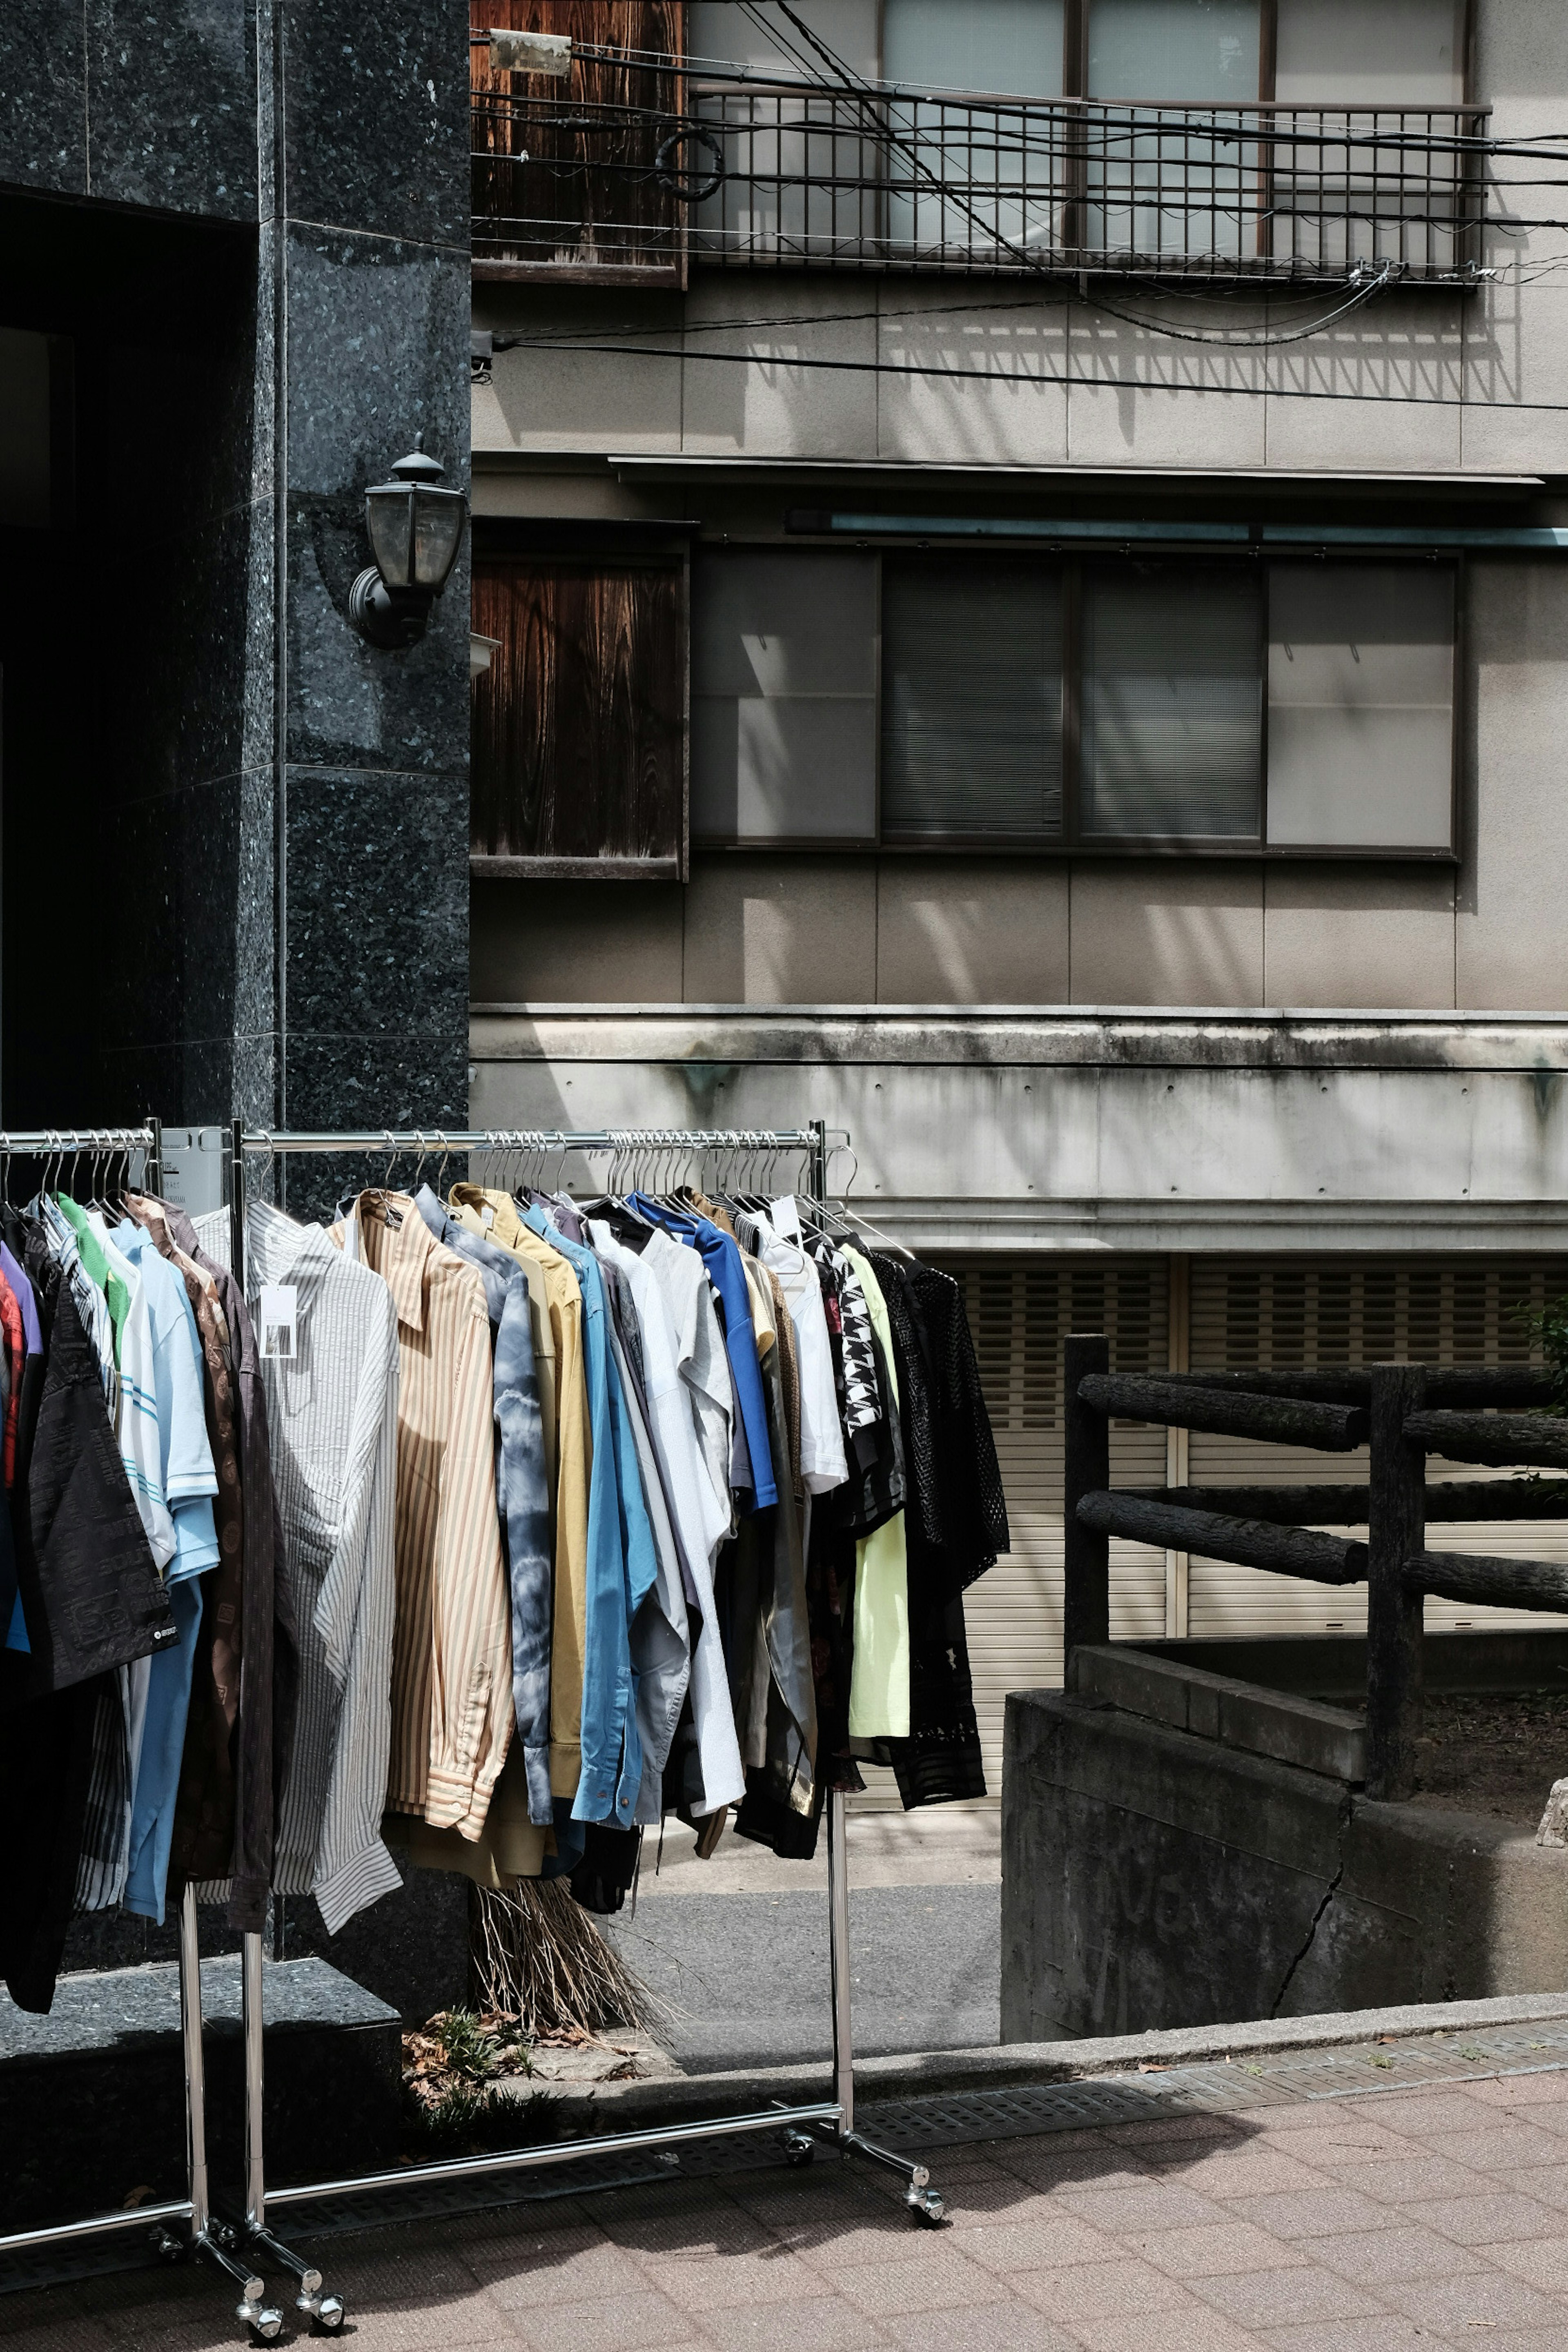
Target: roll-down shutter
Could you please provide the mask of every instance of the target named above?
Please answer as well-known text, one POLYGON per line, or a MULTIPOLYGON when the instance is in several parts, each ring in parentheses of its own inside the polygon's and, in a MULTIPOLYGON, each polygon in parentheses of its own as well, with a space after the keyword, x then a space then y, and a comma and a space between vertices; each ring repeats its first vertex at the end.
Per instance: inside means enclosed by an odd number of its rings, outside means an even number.
MULTIPOLYGON (((1107 1332, 1113 1368, 1133 1370, 1166 1365, 1168 1279, 1163 1257, 1084 1260, 1007 1258, 950 1261, 948 1267, 963 1286, 1006 1496, 1012 1548, 965 1595, 966 1625, 988 1791, 999 1796, 1004 1704, 1007 1691, 1059 1685, 1062 1678, 1063 1341, 1069 1331, 1107 1332)), ((1111 1635, 1159 1637, 1165 1630, 1164 1554, 1136 1544, 1111 1543, 1111 1635)), ((1157 1484, 1164 1477, 1165 1439, 1163 1429, 1112 1423, 1111 1476, 1115 1484, 1157 1484)))
MULTIPOLYGON (((1504 1366, 1541 1361, 1527 1319, 1547 1298, 1568 1288, 1568 1260, 1542 1258, 1299 1257, 1249 1255, 1191 1260, 1191 1365, 1194 1370, 1331 1369, 1399 1358, 1444 1366, 1504 1366)), ((1337 1589, 1194 1558, 1190 1564, 1188 1633, 1198 1637, 1365 1628, 1365 1587, 1337 1589)), ((1367 1454, 1330 1455, 1193 1433, 1188 1472, 1193 1484, 1346 1482, 1367 1477, 1367 1454)), ((1568 1559, 1568 1521, 1428 1526, 1434 1549, 1568 1559)), ((1557 1625, 1568 1620, 1470 1607, 1433 1598, 1426 1602, 1426 1624, 1435 1631, 1481 1623, 1557 1625)), ((1431 1459, 1430 1478, 1466 1479, 1500 1475, 1431 1459)))

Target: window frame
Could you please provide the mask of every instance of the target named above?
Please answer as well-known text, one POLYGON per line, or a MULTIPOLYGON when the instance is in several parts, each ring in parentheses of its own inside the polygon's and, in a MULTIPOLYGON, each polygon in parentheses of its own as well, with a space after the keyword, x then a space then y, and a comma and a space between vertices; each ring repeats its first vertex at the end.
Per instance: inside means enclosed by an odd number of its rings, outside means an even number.
MULTIPOLYGON (((875 724, 874 837, 690 835, 690 847, 706 855, 873 856, 889 858, 1003 856, 1109 860, 1177 858, 1207 861, 1390 863, 1457 866, 1460 861, 1462 756, 1468 707, 1466 647, 1468 563, 1463 551, 1384 551, 1246 548, 1230 552, 1206 548, 1118 556, 1111 546, 1081 551, 1042 548, 1035 560, 1058 570, 1062 583, 1062 825, 1059 835, 942 834, 921 839, 883 836, 883 728, 886 669, 882 582, 886 559, 943 564, 995 561, 995 550, 950 543, 930 551, 875 541, 856 548, 877 557, 874 593, 875 724), (1268 837, 1268 664, 1271 567, 1317 559, 1384 570, 1426 562, 1449 574, 1454 617, 1447 845, 1443 846, 1273 844, 1268 837), (1183 565, 1204 572, 1250 564, 1258 570, 1259 805, 1258 836, 1087 835, 1082 832, 1083 591, 1089 566, 1107 568, 1118 563, 1183 565)), ((740 551, 736 541, 694 549, 695 558, 740 551)), ((777 542, 752 542, 746 548, 759 552, 777 542)))

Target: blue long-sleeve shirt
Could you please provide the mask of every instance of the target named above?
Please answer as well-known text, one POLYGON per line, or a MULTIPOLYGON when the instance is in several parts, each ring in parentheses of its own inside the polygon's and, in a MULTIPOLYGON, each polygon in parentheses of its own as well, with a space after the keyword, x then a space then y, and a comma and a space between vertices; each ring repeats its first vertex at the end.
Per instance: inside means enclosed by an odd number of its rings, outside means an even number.
POLYGON ((588 1502, 584 1654, 581 1722, 582 1766, 572 1817, 579 1821, 608 1821, 630 1828, 644 1769, 629 1637, 630 1622, 657 1580, 657 1560, 633 1434, 609 1346, 606 1303, 598 1263, 590 1250, 568 1240, 535 1206, 523 1211, 524 1223, 567 1258, 581 1286, 592 1454, 588 1502))
POLYGON ((715 1286, 723 1311, 726 1350, 752 1467, 755 1507, 761 1508, 776 1503, 778 1496, 772 1464, 766 1409, 748 1290, 739 1248, 732 1237, 699 1213, 679 1211, 641 1193, 633 1193, 628 1203, 635 1213, 699 1249, 715 1286))

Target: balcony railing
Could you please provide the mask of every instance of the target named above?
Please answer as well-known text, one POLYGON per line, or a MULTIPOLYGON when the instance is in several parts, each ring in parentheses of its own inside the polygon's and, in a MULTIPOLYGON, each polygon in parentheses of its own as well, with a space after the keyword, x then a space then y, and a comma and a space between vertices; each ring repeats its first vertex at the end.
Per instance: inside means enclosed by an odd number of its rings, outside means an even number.
POLYGON ((611 91, 605 65, 584 59, 568 95, 475 90, 474 261, 479 274, 681 275, 689 259, 721 266, 1203 278, 1217 283, 1356 280, 1373 271, 1416 282, 1467 281, 1479 267, 1486 194, 1479 158, 1488 110, 1471 107, 1147 106, 959 99, 792 84, 682 82, 675 70, 628 62, 611 91))

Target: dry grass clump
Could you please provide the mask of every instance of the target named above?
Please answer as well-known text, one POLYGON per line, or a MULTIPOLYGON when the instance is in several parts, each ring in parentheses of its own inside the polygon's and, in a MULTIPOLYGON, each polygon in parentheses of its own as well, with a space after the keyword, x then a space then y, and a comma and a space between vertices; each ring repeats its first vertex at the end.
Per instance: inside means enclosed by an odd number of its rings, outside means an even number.
POLYGON ((521 2035, 531 2042, 588 2038, 616 2027, 653 2032, 663 2020, 662 2006, 627 1969, 563 1881, 520 1881, 512 1890, 477 1890, 472 1916, 472 1963, 479 1999, 483 2010, 513 2021, 521 2035))

